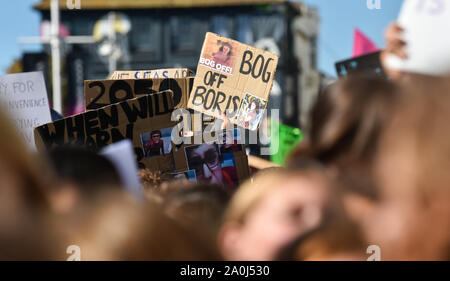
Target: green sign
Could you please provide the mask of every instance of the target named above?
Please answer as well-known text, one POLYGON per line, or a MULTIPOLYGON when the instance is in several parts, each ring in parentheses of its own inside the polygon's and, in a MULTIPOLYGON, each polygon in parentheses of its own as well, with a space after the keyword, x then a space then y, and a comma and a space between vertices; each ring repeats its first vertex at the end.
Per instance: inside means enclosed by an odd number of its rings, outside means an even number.
POLYGON ((271 130, 271 141, 270 148, 272 153, 271 157, 271 161, 280 165, 284 165, 287 157, 292 150, 296 148, 304 136, 300 129, 275 122, 271 122, 272 127, 271 130), (276 136, 278 132, 278 137, 276 136))

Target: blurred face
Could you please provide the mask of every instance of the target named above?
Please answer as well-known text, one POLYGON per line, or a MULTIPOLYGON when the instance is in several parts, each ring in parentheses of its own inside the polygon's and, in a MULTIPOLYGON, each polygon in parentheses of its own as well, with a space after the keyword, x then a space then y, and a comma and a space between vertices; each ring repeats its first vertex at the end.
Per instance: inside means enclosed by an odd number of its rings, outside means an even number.
POLYGON ((209 144, 202 144, 197 147, 191 152, 189 160, 189 164, 190 168, 195 169, 197 177, 200 181, 221 185, 223 184, 223 179, 222 168, 221 164, 219 160, 219 155, 215 145, 209 144))
POLYGON ((154 143, 159 143, 160 141, 161 135, 157 133, 158 134, 153 134, 152 137, 152 139, 154 143))
POLYGON ((376 243, 381 247, 382 259, 407 260, 435 259, 443 249, 448 240, 449 219, 448 210, 448 195, 439 195, 433 196, 433 202, 425 203, 423 195, 418 191, 417 187, 423 163, 420 158, 418 148, 411 138, 405 138, 400 141, 394 141, 383 145, 376 162, 375 170, 380 190, 381 200, 371 218, 365 222, 364 229, 371 243, 376 243))
POLYGON ((264 197, 250 212, 243 226, 241 226, 236 235, 234 248, 229 251, 225 251, 225 258, 233 260, 272 260, 276 258, 282 248, 292 242, 302 234, 318 226, 322 219, 323 213, 323 207, 326 201, 326 188, 324 183, 319 179, 296 177, 292 177, 264 197))
POLYGON ((0 222, 3 226, 1 227, 6 227, 5 225, 18 223, 21 219, 21 216, 25 215, 24 211, 25 211, 27 207, 25 201, 21 192, 24 188, 25 184, 22 179, 23 177, 16 168, 11 167, 10 163, 6 159, 0 158, 0 222))
POLYGON ((230 48, 226 45, 225 44, 222 48, 224 49, 222 49, 224 54, 227 55, 229 54, 230 50, 230 48))

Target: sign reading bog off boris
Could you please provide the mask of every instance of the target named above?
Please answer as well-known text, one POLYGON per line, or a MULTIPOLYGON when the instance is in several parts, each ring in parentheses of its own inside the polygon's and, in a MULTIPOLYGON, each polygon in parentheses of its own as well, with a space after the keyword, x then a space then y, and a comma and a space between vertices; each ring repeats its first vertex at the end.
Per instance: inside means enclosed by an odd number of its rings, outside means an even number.
POLYGON ((224 112, 230 122, 251 130, 257 129, 267 105, 273 83, 279 57, 271 53, 212 33, 207 33, 205 39, 201 53, 193 86, 188 103, 188 107, 193 109, 221 119, 224 112))

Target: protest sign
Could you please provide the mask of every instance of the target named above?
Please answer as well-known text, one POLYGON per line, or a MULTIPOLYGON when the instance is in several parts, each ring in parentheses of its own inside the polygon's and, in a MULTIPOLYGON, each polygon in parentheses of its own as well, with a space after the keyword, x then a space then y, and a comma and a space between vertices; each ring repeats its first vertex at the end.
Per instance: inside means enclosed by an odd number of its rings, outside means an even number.
POLYGON ((174 108, 172 90, 165 91, 128 100, 69 117, 50 123, 35 128, 35 140, 38 150, 51 149, 52 147, 70 144, 82 145, 96 152, 109 144, 128 139, 132 141, 137 162, 140 168, 148 168, 152 170, 169 171, 174 169, 173 158, 170 151, 159 151, 163 144, 156 136, 156 132, 160 131, 165 128, 171 128, 177 124, 171 120, 171 114, 174 108), (152 140, 143 143, 143 137, 150 133, 152 140))
POLYGON ((450 74, 450 37, 446 35, 450 29, 450 2, 447 0, 405 0, 398 19, 398 23, 404 30, 402 39, 406 42, 405 50, 407 55, 407 59, 402 59, 394 55, 390 55, 387 59, 387 64, 390 68, 407 72, 410 72, 441 76, 450 74))
POLYGON ((27 73, 12 74, 0 76, 0 100, 3 111, 8 113, 12 120, 14 121, 19 132, 22 136, 24 141, 31 149, 35 149, 34 141, 33 128, 52 121, 51 117, 46 88, 42 72, 29 72, 27 73))
POLYGON ((98 109, 105 106, 144 95, 169 90, 173 91, 174 104, 175 108, 186 108, 190 91, 194 78, 189 77, 187 78, 170 78, 148 79, 136 79, 114 80, 87 80, 84 82, 85 100, 86 110, 98 109))
POLYGON ((138 169, 136 164, 133 143, 128 139, 126 139, 115 143, 108 145, 101 150, 100 154, 104 156, 110 160, 114 165, 116 169, 120 176, 122 184, 130 193, 134 194, 137 198, 142 198, 142 190, 140 181, 138 175, 138 169))
POLYGON ((185 68, 169 68, 167 69, 143 70, 115 71, 109 79, 147 79, 168 78, 180 78, 193 77, 193 71, 189 69, 185 68))
POLYGON ((274 79, 278 59, 276 55, 212 33, 207 33, 204 41, 192 90, 187 107, 221 119, 225 111, 230 122, 252 130, 258 128, 263 113, 267 105, 274 79))
POLYGON ((278 130, 278 138, 273 138, 271 141, 271 151, 277 152, 271 155, 271 161, 275 163, 280 165, 284 165, 287 157, 294 148, 300 143, 303 138, 303 134, 300 129, 286 125, 277 123, 278 122, 272 122, 272 126, 275 126, 274 130, 278 130))
POLYGON ((370 74, 379 76, 386 77, 381 64, 380 57, 380 51, 348 59, 341 61, 335 63, 336 70, 339 77, 344 77, 351 74, 370 74))
POLYGON ((250 177, 250 172, 245 147, 241 138, 239 129, 231 129, 231 130, 212 132, 207 137, 209 141, 206 140, 206 133, 204 142, 198 143, 194 141, 196 136, 185 138, 190 140, 180 145, 173 151, 176 169, 175 174, 184 174, 186 179, 190 180, 194 179, 199 182, 214 184, 233 190, 241 183, 250 177))

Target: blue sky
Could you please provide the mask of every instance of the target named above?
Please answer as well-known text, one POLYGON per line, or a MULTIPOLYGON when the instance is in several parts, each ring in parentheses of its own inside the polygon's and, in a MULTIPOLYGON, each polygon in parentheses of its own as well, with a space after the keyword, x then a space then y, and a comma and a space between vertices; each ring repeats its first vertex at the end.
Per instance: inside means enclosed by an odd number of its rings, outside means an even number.
MULTIPOLYGON (((340 60, 350 57, 352 53, 353 35, 353 31, 355 27, 359 28, 371 38, 380 47, 384 46, 383 33, 389 22, 394 21, 397 17, 402 1, 403 0, 381 0, 381 10, 371 10, 367 8, 366 0, 303 0, 309 5, 317 7, 319 10, 321 20, 320 27, 320 34, 318 42, 319 51, 318 54, 318 65, 320 70, 335 77, 334 62, 340 60)), ((32 9, 32 5, 40 1, 38 0, 19 0, 17 1, 2 1, 2 9, 0 9, 0 35, 2 39, 1 45, 0 62, 0 74, 3 74, 14 58, 19 58, 22 52, 27 51, 39 50, 39 45, 25 45, 17 43, 17 38, 27 36, 38 36, 39 32, 39 22, 40 18, 38 13, 32 9)))
POLYGON ((40 16, 38 12, 33 10, 32 7, 35 3, 41 2, 38 0, 17 0, 13 1, 9 0, 3 0, 0 12, 0 37, 2 38, 0 48, 0 74, 3 74, 15 58, 20 58, 23 51, 31 51, 40 49, 39 45, 32 44, 22 45, 17 42, 18 37, 39 36, 39 28, 40 16))
POLYGON ((384 45, 384 31, 390 22, 395 21, 400 10, 403 0, 381 0, 381 10, 373 10, 367 9, 367 0, 305 0, 304 3, 318 8, 321 22, 318 44, 319 49, 318 54, 318 68, 329 75, 337 76, 334 67, 334 62, 351 57, 353 48, 353 34, 354 28, 358 28, 374 41, 375 44, 381 49, 384 45))

